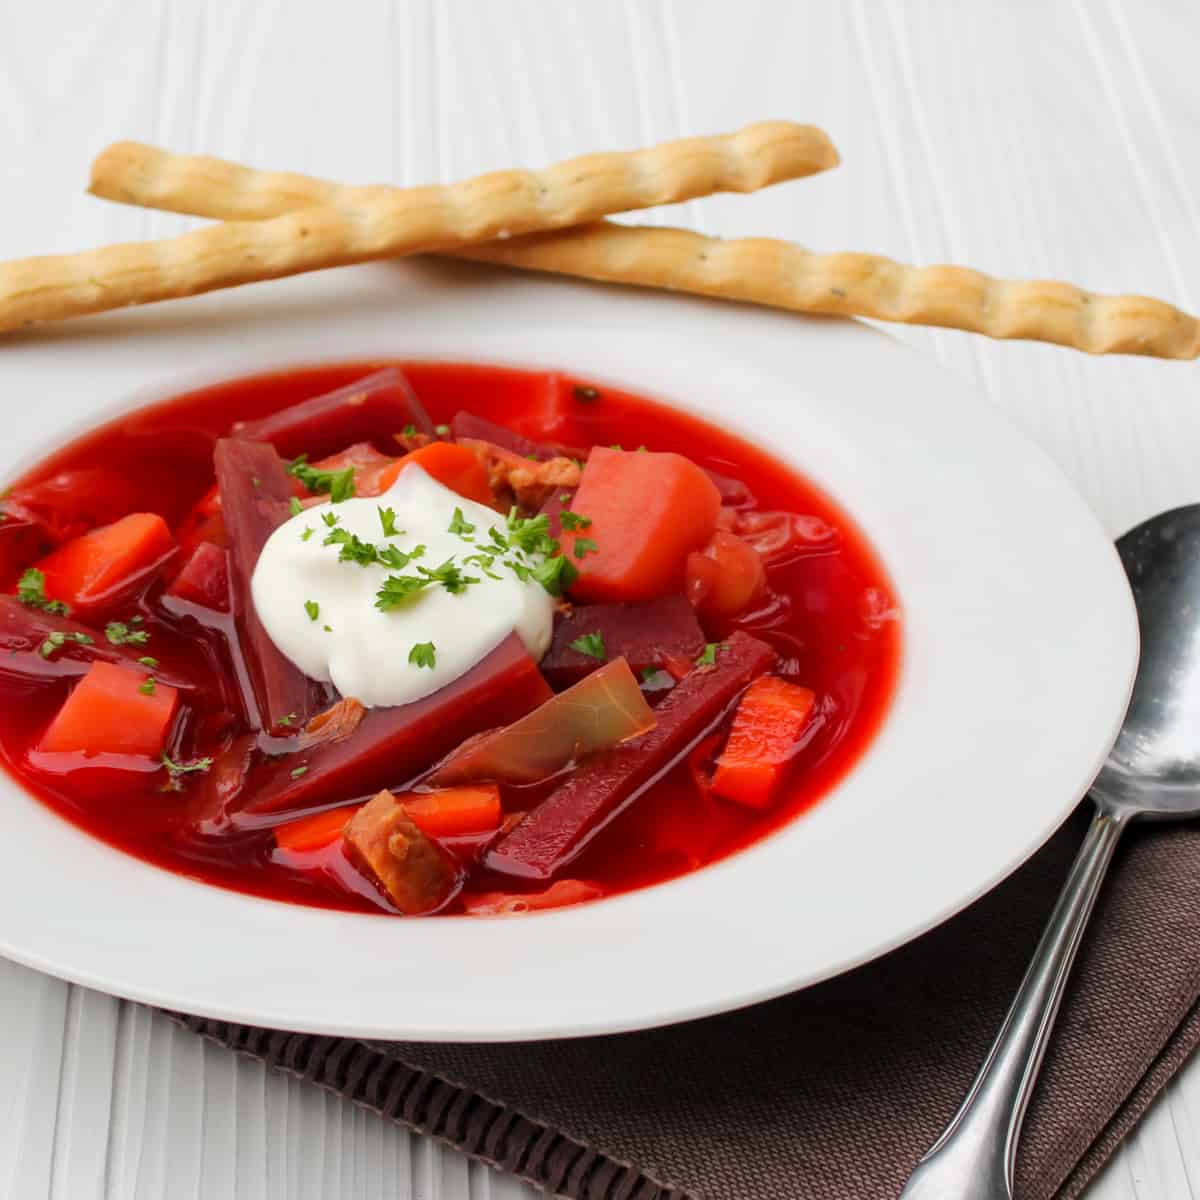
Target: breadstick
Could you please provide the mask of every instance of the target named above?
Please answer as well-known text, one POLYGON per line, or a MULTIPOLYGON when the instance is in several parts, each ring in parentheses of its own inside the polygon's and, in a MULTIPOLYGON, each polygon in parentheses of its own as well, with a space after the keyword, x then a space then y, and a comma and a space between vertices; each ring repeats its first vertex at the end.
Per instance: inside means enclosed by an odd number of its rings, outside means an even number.
MULTIPOLYGON (((790 243, 766 239, 721 240, 675 229, 634 227, 599 221, 586 227, 473 245, 453 252, 459 257, 603 281, 683 291, 802 312, 862 316, 887 321, 955 328, 994 337, 1041 340, 1093 353, 1128 353, 1183 360, 1200 357, 1200 322, 1165 302, 1144 297, 1096 295, 1064 283, 997 280, 971 269, 949 266, 915 268, 866 254, 816 254, 790 243)), ((343 190, 337 185, 296 175, 268 175, 218 160, 188 158, 149 148, 118 145, 105 152, 95 163, 91 191, 112 199, 218 218, 270 217, 300 204, 335 202, 343 190)))
POLYGON ((610 213, 676 202, 721 191, 747 191, 828 168, 837 162, 836 152, 821 130, 782 122, 766 122, 727 136, 686 139, 635 152, 588 155, 537 171, 513 170, 483 175, 455 185, 401 189, 376 187, 339 190, 334 202, 259 221, 232 222, 160 242, 114 246, 80 254, 27 259, 0 265, 0 330, 134 304, 146 303, 329 267, 425 251, 453 249, 477 241, 586 222, 610 213))

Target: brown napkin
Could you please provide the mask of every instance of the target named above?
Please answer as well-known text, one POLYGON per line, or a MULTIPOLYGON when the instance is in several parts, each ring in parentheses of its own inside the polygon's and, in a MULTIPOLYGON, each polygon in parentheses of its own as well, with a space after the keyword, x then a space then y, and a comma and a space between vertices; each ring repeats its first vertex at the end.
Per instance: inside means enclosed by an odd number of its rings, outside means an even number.
MULTIPOLYGON (((999 1026, 1086 827, 1087 813, 1079 813, 1023 869, 955 919, 881 960, 801 993, 731 1014, 653 1031, 580 1040, 501 1045, 371 1044, 239 1027, 181 1017, 199 1032, 297 1073, 559 1195, 582 1200, 890 1200, 954 1111, 999 1026)), ((1136 827, 1120 851, 1080 956, 1026 1122, 1018 1162, 1018 1200, 1078 1196, 1200 1039, 1200 825, 1136 827)), ((822 913, 796 914, 797 936, 822 913)))

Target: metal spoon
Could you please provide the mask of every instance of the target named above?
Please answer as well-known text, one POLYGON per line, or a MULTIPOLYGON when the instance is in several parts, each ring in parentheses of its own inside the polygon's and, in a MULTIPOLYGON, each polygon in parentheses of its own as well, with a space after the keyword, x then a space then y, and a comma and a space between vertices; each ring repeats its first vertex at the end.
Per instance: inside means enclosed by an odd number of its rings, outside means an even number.
POLYGON ((1133 818, 1180 819, 1200 815, 1200 504, 1161 513, 1125 534, 1116 544, 1135 597, 1142 642, 1141 660, 1123 728, 1090 792, 1096 813, 1029 968, 987 1058, 956 1115, 911 1176, 899 1200, 1012 1200, 1015 1153, 1019 1131, 1075 954, 1118 840, 1133 818))

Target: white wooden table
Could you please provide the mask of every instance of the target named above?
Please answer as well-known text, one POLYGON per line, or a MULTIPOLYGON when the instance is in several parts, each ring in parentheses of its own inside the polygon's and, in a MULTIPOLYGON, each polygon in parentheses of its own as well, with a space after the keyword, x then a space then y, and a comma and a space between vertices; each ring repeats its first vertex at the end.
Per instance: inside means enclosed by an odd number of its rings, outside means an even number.
MULTIPOLYGON (((1200 6, 1181 0, 1045 0, 1037 4, 964 4, 956 0, 784 4, 781 0, 586 3, 582 0, 381 0, 182 4, 137 0, 50 5, 0 0, 0 257, 176 232, 181 219, 106 206, 81 194, 91 153, 122 136, 362 182, 444 180, 491 168, 717 130, 771 115, 809 120, 828 128, 845 157, 839 171, 751 198, 715 198, 663 217, 722 233, 771 233, 821 248, 875 250, 917 262, 959 261, 1002 274, 1069 278, 1097 289, 1156 293, 1193 309, 1200 305, 1200 6)), ((379 1197, 517 1200, 527 1190, 336 1100, 207 1046, 145 1010, 0 961, 0 1194, 15 1197, 379 1197)), ((970 379, 1057 459, 1114 535, 1157 510, 1200 498, 1200 367, 1125 360, 1096 361, 1049 347, 990 343, 958 334, 908 330, 899 335, 970 379)), ((1173 1084, 1094 1189, 1099 1200, 1179 1200, 1200 1195, 1200 1062, 1173 1084)))

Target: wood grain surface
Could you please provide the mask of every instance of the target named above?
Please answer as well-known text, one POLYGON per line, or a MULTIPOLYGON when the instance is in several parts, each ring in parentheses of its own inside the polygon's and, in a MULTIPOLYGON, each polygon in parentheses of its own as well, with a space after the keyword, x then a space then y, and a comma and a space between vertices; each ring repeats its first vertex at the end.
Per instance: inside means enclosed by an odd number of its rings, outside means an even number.
MULTIPOLYGON (((1194 311, 1200 306, 1200 97, 1200 6, 1173 0, 1047 0, 1040 4, 959 4, 955 0, 807 2, 692 0, 363 0, 336 6, 309 0, 175 4, 153 0, 38 5, 0 0, 0 257, 14 257, 179 232, 199 223, 100 203, 83 195, 91 156, 112 139, 131 138, 354 182, 443 182, 485 170, 724 129, 769 116, 811 122, 828 130, 844 157, 837 171, 751 197, 718 197, 670 209, 654 219, 723 235, 772 235, 821 249, 869 250, 917 263, 962 262, 1000 275, 1068 278, 1094 290, 1156 294, 1194 311)), ((528 1190, 332 1098, 205 1045, 141 1008, 0 961, 0 1196, 135 1198, 527 1200, 528 1190)), ((953 332, 901 329, 896 334, 972 381, 1055 458, 1114 536, 1157 510, 1200 498, 1200 378, 1194 365, 1090 358, 1042 345, 995 344, 953 332)), ((1200 1062, 1173 1084, 1092 1190, 1095 1200, 1185 1200, 1200 1196, 1200 1062)))

